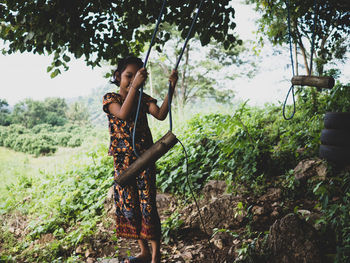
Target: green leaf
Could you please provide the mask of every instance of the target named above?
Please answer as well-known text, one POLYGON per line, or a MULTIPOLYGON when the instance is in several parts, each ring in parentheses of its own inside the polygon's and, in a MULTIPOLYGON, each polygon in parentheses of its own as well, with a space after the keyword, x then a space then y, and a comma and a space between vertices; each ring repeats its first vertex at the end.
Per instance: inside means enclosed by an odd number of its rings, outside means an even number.
POLYGON ((54 66, 48 66, 47 68, 47 72, 48 72, 52 71, 53 67, 54 66))
POLYGON ((58 69, 55 69, 54 72, 52 72, 50 76, 51 78, 55 78, 57 75, 61 73, 62 72, 58 69))
POLYGON ((65 62, 69 62, 71 60, 69 56, 65 55, 64 54, 63 59, 65 62))

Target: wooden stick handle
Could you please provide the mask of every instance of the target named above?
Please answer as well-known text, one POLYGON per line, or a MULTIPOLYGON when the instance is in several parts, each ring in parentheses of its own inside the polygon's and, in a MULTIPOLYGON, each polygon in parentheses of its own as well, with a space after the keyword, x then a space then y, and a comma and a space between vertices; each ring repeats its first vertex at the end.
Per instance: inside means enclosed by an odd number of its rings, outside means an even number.
POLYGON ((169 130, 167 134, 166 134, 154 144, 146 151, 134 162, 119 176, 115 180, 120 186, 124 187, 132 181, 137 175, 140 171, 144 170, 148 166, 156 161, 173 147, 178 141, 175 135, 169 130))
POLYGON ((325 76, 294 76, 291 81, 293 85, 308 86, 310 86, 320 88, 332 89, 334 87, 335 81, 333 77, 325 76))

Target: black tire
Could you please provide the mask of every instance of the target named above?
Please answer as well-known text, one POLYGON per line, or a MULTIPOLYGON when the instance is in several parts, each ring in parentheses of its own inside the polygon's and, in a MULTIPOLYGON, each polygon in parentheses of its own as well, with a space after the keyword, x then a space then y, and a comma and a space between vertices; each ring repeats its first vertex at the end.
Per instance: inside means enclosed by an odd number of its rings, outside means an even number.
POLYGON ((334 129, 326 129, 322 130, 320 139, 322 144, 325 145, 329 145, 345 147, 350 146, 350 130, 334 129))
POLYGON ((350 112, 328 112, 325 114, 324 121, 324 127, 327 129, 341 129, 350 130, 350 112))
POLYGON ((319 154, 320 157, 332 162, 339 164, 350 164, 350 147, 342 147, 327 145, 320 145, 319 154))

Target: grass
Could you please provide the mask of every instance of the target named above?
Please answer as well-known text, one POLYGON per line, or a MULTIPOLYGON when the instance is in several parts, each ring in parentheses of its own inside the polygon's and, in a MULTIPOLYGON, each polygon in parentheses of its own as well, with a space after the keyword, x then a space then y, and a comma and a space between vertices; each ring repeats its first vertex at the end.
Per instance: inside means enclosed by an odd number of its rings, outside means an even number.
MULTIPOLYGON (((82 146, 74 148, 68 148, 60 147, 54 155, 36 157, 32 155, 14 151, 8 148, 0 147, 0 199, 6 195, 7 191, 6 186, 12 184, 18 183, 19 178, 35 178, 39 179, 42 174, 50 173, 55 174, 66 170, 68 166, 74 165, 74 161, 81 153, 85 153, 95 145, 96 145, 101 141, 107 145, 108 143, 108 129, 104 130, 96 129, 96 134, 85 139, 85 140, 82 146)), ((82 162, 82 158, 79 158, 79 162, 82 162)))
POLYGON ((17 178, 20 176, 31 176, 33 172, 33 169, 30 163, 33 158, 27 154, 14 151, 4 147, 0 147, 0 182, 1 180, 0 189, 0 196, 4 193, 6 189, 6 185, 17 182, 17 178))

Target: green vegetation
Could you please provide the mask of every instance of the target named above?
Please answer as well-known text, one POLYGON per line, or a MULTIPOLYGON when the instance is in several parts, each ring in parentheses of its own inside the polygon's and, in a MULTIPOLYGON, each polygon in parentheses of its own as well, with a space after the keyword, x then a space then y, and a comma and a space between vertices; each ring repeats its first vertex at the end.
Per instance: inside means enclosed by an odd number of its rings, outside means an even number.
POLYGON ((52 154, 56 152, 59 147, 76 147, 80 146, 91 130, 88 110, 84 103, 76 101, 67 106, 65 99, 59 98, 47 98, 43 101, 38 101, 30 99, 26 99, 15 104, 12 111, 9 110, 9 106, 6 100, 0 99, 0 145, 14 150, 35 155, 35 156, 52 154))
MULTIPOLYGON (((333 233, 335 240, 334 258, 339 262, 347 262, 350 248, 349 225, 349 188, 350 172, 339 174, 336 169, 331 170, 332 176, 323 181, 312 181, 304 188, 300 188, 290 172, 301 159, 317 157, 320 131, 323 127, 323 114, 327 111, 339 110, 350 106, 350 100, 342 100, 338 98, 350 98, 349 90, 338 83, 334 90, 318 94, 318 105, 311 103, 312 92, 306 89, 298 93, 297 114, 291 121, 283 121, 280 106, 270 105, 263 108, 250 107, 245 104, 240 105, 232 114, 198 114, 177 126, 175 133, 183 142, 189 155, 189 178, 197 193, 209 179, 221 179, 226 181, 233 193, 243 186, 251 196, 259 196, 268 187, 275 186, 281 188, 286 202, 302 195, 318 201, 322 217, 319 221, 322 233, 333 233)), ((79 154, 69 161, 65 161, 66 167, 60 170, 41 170, 35 175, 24 174, 2 191, 0 213, 2 225, 0 230, 1 256, 4 261, 53 262, 64 260, 68 262, 82 260, 81 255, 76 254, 74 249, 81 244, 93 243, 100 230, 99 225, 107 224, 104 203, 108 190, 112 183, 113 160, 107 156, 108 137, 106 130, 88 138, 80 149, 79 154), (11 226, 11 218, 16 217, 22 220, 18 234, 11 226)), ((168 154, 160 159, 157 164, 158 172, 157 183, 160 190, 190 198, 189 192, 186 182, 184 155, 181 145, 176 145, 168 154)), ((182 224, 179 214, 175 213, 163 223, 164 241, 168 242, 182 224)), ((251 232, 248 224, 245 236, 254 240, 265 233, 251 232)), ((161 126, 157 123, 154 130, 155 140, 161 136, 163 126, 168 126, 165 121, 161 126)), ((242 247, 241 255, 249 258, 253 252, 248 243, 246 248, 242 247)), ((242 209, 247 209, 249 220, 249 209, 240 204, 242 209)))
POLYGON ((51 154, 57 152, 58 146, 67 147, 76 147, 81 145, 84 139, 91 130, 91 127, 74 125, 68 125, 55 127, 48 124, 40 124, 28 129, 23 126, 17 124, 13 124, 9 126, 0 126, 0 146, 8 147, 14 150, 31 154, 34 154, 35 156, 51 154))

